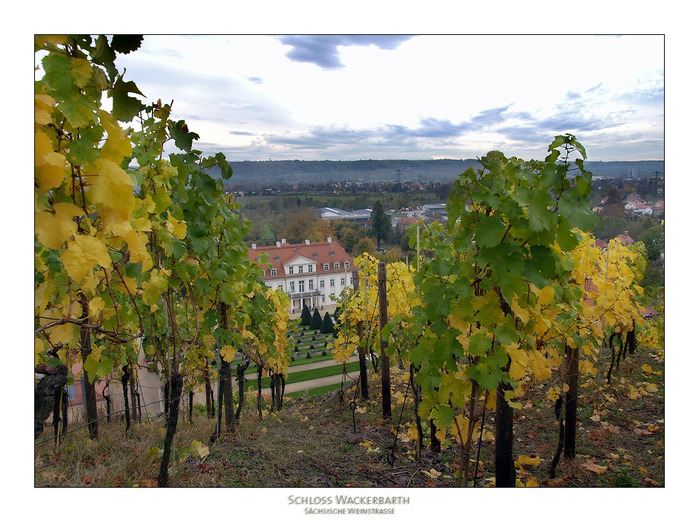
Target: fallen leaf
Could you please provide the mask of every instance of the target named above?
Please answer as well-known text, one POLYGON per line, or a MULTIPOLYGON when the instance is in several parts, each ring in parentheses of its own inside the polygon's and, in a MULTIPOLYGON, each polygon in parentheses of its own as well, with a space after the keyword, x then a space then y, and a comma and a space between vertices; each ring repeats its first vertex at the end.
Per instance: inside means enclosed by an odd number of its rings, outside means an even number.
POLYGON ((541 461, 541 457, 531 457, 524 455, 520 455, 517 460, 517 463, 521 465, 519 466, 525 465, 529 465, 536 466, 540 465, 541 461))
POLYGON ((432 467, 429 471, 421 470, 421 471, 431 479, 435 479, 440 477, 443 474, 433 468, 432 467))
POLYGON ((614 434, 620 434, 620 428, 616 426, 610 424, 606 422, 602 422, 603 428, 610 432, 614 434))
POLYGON ((607 466, 602 466, 595 463, 591 460, 587 460, 583 465, 584 468, 594 472, 595 473, 600 474, 604 473, 608 469, 607 466))

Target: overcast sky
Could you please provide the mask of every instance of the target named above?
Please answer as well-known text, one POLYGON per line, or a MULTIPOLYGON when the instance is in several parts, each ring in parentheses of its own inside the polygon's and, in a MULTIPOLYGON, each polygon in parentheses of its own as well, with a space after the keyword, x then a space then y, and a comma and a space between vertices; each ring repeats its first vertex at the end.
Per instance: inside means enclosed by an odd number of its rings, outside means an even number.
POLYGON ((426 35, 294 36, 252 35, 146 36, 140 50, 119 58, 118 65, 150 101, 174 102, 173 118, 186 120, 190 129, 201 136, 196 146, 207 153, 223 151, 230 160, 293 159, 386 159, 475 158, 495 149, 523 158, 540 157, 555 134, 571 132, 586 146, 590 160, 663 159, 664 117, 664 42, 662 36, 525 35, 515 36, 426 35))

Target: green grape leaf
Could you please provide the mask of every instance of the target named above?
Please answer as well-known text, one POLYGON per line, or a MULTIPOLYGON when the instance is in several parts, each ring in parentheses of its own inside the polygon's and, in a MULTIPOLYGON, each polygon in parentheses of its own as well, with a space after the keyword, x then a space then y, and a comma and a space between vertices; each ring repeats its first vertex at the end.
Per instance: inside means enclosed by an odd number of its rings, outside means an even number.
POLYGON ((436 426, 443 428, 450 426, 453 421, 455 414, 454 410, 447 406, 443 405, 439 405, 431 411, 431 416, 434 421, 436 426))
MULTIPOLYGON (((193 132, 190 132, 187 125, 183 119, 176 122, 172 122, 169 126, 169 129, 171 136, 175 141, 175 145, 180 149, 188 152, 192 151, 193 140, 199 139, 199 135, 193 132)), ((187 159, 183 157, 182 159, 187 159)))
POLYGON ((221 171, 221 175, 224 180, 230 179, 233 174, 232 168, 223 153, 217 153, 215 157, 218 165, 221 171))
POLYGON ((144 96, 133 81, 124 82, 120 76, 116 81, 112 91, 113 103, 113 113, 114 117, 121 121, 130 122, 143 107, 142 102, 128 94, 132 93, 144 96))
POLYGON ((477 244, 486 247, 492 247, 499 244, 505 232, 506 228, 499 215, 495 214, 495 215, 484 217, 475 225, 475 239, 477 244))
POLYGON ((113 35, 111 43, 111 48, 115 51, 122 54, 128 54, 140 48, 143 39, 143 35, 113 35))
POLYGON ((548 203, 550 200, 550 196, 546 193, 542 194, 541 192, 533 194, 532 200, 528 208, 529 216, 529 227, 532 231, 537 232, 550 229, 553 225, 555 221, 555 215, 549 208, 548 203))

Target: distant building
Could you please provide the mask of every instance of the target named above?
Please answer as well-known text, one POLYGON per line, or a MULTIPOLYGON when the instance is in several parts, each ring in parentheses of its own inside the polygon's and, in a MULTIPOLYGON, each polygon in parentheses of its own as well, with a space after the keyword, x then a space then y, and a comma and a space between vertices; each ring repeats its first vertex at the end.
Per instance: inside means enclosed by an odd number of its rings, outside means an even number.
POLYGON ((333 304, 333 297, 338 296, 345 287, 352 287, 352 271, 356 269, 351 256, 335 241, 328 237, 326 242, 313 243, 307 240, 299 244, 290 244, 283 239, 274 246, 258 247, 254 243, 248 250, 248 258, 262 267, 264 271, 263 278, 267 286, 274 289, 281 288, 291 299, 290 313, 300 312, 305 304, 311 309, 320 309, 333 304), (262 264, 261 253, 268 254, 267 264, 262 264))
POLYGON ((447 217, 446 204, 428 204, 423 206, 423 210, 424 214, 428 216, 439 217, 447 217))
POLYGON ((360 223, 369 226, 371 223, 371 209, 363 209, 351 212, 340 209, 328 207, 324 207, 316 210, 317 217, 326 221, 342 220, 350 222, 360 223))
POLYGON ((625 232, 625 233, 619 235, 614 238, 624 245, 630 245, 634 244, 634 240, 625 232))

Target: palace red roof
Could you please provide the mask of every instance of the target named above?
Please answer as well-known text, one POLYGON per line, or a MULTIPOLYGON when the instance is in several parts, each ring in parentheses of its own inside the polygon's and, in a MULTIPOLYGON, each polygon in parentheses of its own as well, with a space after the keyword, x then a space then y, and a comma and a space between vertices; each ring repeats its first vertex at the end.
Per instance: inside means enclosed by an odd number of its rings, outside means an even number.
MULTIPOLYGON (((260 264, 259 256, 263 252, 268 254, 268 266, 264 266, 266 280, 282 279, 287 276, 283 267, 302 257, 309 260, 309 263, 316 263, 316 270, 310 274, 339 273, 350 272, 356 269, 352 258, 337 241, 326 242, 292 244, 288 243, 278 243, 280 246, 252 247, 248 248, 248 258, 250 262, 256 262, 260 264), (277 276, 270 276, 269 268, 276 269, 277 276), (328 264, 329 270, 323 270, 323 264, 328 264), (334 268, 334 263, 339 263, 339 269, 334 268), (345 269, 345 262, 349 262, 349 268, 345 269)), ((293 277, 299 275, 295 273, 293 277)))

